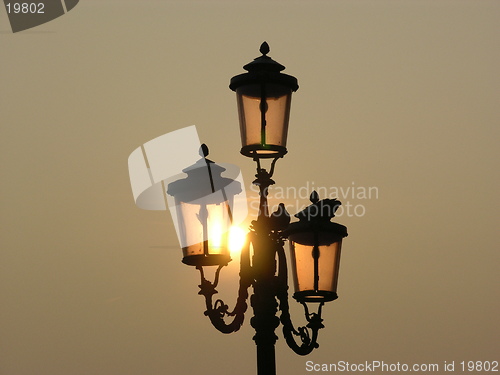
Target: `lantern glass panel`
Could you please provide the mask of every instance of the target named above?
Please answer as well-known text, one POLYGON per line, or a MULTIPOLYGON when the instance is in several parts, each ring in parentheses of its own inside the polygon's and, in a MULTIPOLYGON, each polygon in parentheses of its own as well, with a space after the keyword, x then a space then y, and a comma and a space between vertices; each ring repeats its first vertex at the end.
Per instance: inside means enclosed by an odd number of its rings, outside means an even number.
POLYGON ((179 211, 178 220, 179 230, 184 241, 182 248, 185 262, 187 257, 195 256, 220 255, 229 258, 228 239, 229 229, 231 225, 231 221, 230 208, 227 201, 219 203, 208 203, 204 198, 201 202, 178 202, 179 211))
POLYGON ((285 86, 276 84, 250 84, 239 87, 236 91, 237 97, 242 145, 244 148, 250 146, 251 150, 255 152, 259 155, 268 155, 272 156, 286 149, 288 126, 291 102, 291 89, 285 86), (265 117, 265 127, 262 126, 262 115, 261 108, 263 109, 265 117), (263 96, 265 98, 263 106, 261 103, 263 96))
POLYGON ((317 234, 318 243, 317 278, 318 276, 317 289, 315 286, 315 253, 314 248, 315 238, 315 234, 310 232, 298 233, 289 236, 292 258, 295 292, 306 296, 310 300, 316 299, 320 300, 324 299, 325 294, 336 293, 340 263, 341 247, 342 239, 327 233, 322 232, 317 234))

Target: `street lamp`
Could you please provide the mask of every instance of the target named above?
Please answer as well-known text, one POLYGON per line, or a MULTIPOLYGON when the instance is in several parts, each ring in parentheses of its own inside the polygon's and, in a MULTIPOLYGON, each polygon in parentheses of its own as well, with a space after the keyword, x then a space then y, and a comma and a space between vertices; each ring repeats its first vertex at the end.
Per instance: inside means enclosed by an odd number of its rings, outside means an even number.
POLYGON ((221 176, 225 169, 205 157, 209 154, 207 145, 202 145, 200 150, 201 158, 194 164, 182 170, 188 177, 177 180, 168 185, 167 194, 172 195, 175 200, 179 232, 184 256, 182 262, 188 265, 200 266, 227 265, 230 260, 228 245, 228 238, 232 223, 232 213, 233 197, 241 191, 239 182, 221 176))
POLYGON ((286 154, 286 145, 292 92, 298 90, 298 83, 295 77, 280 73, 286 68, 266 55, 269 51, 268 45, 265 41, 260 48, 261 56, 243 67, 249 72, 235 76, 231 79, 230 88, 236 91, 242 143, 241 153, 252 158, 272 158, 286 154))
POLYGON ((318 332, 323 327, 321 314, 324 303, 335 300, 339 268, 342 239, 348 235, 346 227, 330 221, 341 203, 335 199, 320 199, 316 192, 311 193, 311 205, 295 215, 300 221, 290 224, 290 217, 281 203, 277 211, 269 215, 267 199, 268 189, 274 182, 272 178, 277 160, 287 153, 286 144, 292 91, 298 90, 297 78, 280 72, 286 68, 268 57, 269 47, 265 41, 260 48, 262 55, 243 67, 248 71, 231 79, 230 88, 236 92, 242 143, 241 153, 257 162, 256 179, 252 182, 258 186, 260 199, 258 217, 252 223, 241 253, 239 289, 237 301, 233 311, 220 299, 213 301, 221 270, 230 260, 227 244, 227 235, 232 221, 231 204, 232 195, 239 192, 239 184, 221 176, 223 168, 207 159, 208 148, 202 145, 202 158, 192 166, 183 170, 188 177, 168 184, 167 193, 175 198, 185 264, 195 266, 200 272, 201 281, 199 294, 205 296, 206 308, 205 314, 220 332, 229 333, 237 331, 243 323, 250 287, 254 289, 250 301, 254 313, 250 322, 256 333, 253 338, 257 347, 257 375, 276 375, 275 353, 276 329, 281 323, 286 342, 297 354, 306 355, 319 346, 317 342, 318 332), (307 325, 295 329, 290 318, 288 300, 288 273, 284 245, 287 238, 290 243, 291 261, 295 287, 294 298, 304 306, 307 325), (213 283, 205 279, 204 266, 217 266, 213 283), (260 165, 263 159, 272 159, 269 172, 260 165), (310 312, 308 302, 317 306, 317 312, 310 312))
POLYGON ((335 199, 326 199, 319 201, 318 195, 314 191, 311 195, 312 205, 295 215, 300 221, 289 225, 284 234, 288 236, 290 246, 295 288, 294 298, 300 302, 325 302, 332 301, 338 298, 336 293, 340 263, 342 239, 347 236, 347 227, 330 221, 341 202, 335 199))

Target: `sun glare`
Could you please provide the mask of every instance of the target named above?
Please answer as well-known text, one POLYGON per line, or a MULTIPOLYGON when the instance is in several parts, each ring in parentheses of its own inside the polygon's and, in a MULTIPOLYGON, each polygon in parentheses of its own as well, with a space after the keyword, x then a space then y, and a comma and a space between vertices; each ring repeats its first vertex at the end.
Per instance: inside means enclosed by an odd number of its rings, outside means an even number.
POLYGON ((246 234, 247 234, 245 230, 240 227, 236 226, 232 226, 230 229, 229 234, 229 249, 232 256, 234 256, 240 253, 242 249, 245 242, 246 234))

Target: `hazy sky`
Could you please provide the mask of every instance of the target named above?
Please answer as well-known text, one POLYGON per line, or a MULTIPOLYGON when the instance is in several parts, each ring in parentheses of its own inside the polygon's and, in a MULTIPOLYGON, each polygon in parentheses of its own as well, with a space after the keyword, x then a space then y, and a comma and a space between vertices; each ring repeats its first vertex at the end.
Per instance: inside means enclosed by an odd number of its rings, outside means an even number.
MULTIPOLYGON (((204 299, 197 295, 199 279, 195 269, 183 265, 171 218, 166 212, 140 210, 133 202, 126 161, 133 149, 158 136, 194 123, 213 160, 240 165, 248 189, 253 177, 253 162, 239 154, 240 146, 235 97, 228 87, 230 77, 243 72, 242 66, 258 56, 259 45, 266 39, 272 49, 269 55, 287 67, 285 72, 298 77, 300 88, 293 97, 287 156, 277 163, 275 194, 287 187, 308 190, 313 185, 327 190, 376 187, 379 194, 368 199, 358 196, 338 197, 364 214, 344 214, 336 219, 350 229, 344 243, 337 301, 328 304, 324 311, 326 328, 320 332, 320 348, 308 357, 299 357, 287 348, 280 332, 277 347, 277 373, 291 375, 314 374, 306 370, 306 361, 317 363, 383 361, 387 363, 440 364, 455 362, 455 374, 461 361, 499 361, 500 297, 498 221, 499 203, 500 1, 224 1, 82 0, 70 13, 39 27, 12 34, 4 7, 0 13, 0 124, 1 128, 0 375, 60 375, 255 374, 256 358, 249 312, 241 332, 225 336, 214 329, 204 315, 204 299)), ((237 295, 237 259, 221 276, 221 295, 232 307, 237 295)), ((290 195, 271 200, 301 207, 308 200, 290 195)), ((295 325, 304 324, 301 311, 292 300, 295 325)))

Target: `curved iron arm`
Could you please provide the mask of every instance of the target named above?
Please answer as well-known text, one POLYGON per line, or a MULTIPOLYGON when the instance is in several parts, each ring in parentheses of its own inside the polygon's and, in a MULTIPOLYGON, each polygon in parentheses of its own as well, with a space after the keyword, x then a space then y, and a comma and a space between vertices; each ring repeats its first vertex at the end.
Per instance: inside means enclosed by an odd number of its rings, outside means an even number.
MULTIPOLYGON (((269 173, 268 171, 267 173, 266 171, 268 178, 270 178, 273 176, 276 162, 278 162, 276 161, 284 156, 282 155, 277 157, 276 157, 272 160, 269 173)), ((252 159, 256 162, 257 166, 257 173, 259 173, 259 171, 265 171, 265 169, 261 168, 260 158, 257 158, 252 159)))
POLYGON ((221 332, 227 334, 238 331, 242 325, 247 307, 248 290, 253 280, 251 276, 251 270, 249 252, 250 245, 248 235, 246 241, 241 253, 239 290, 236 304, 234 310, 229 313, 228 306, 221 299, 217 299, 214 304, 212 301, 214 294, 218 293, 216 289, 219 279, 220 272, 224 265, 219 266, 215 274, 215 278, 213 283, 205 279, 202 266, 195 267, 200 271, 201 281, 199 294, 204 296, 207 310, 204 313, 210 320, 213 326, 221 332), (225 323, 224 316, 234 317, 230 323, 225 323))
POLYGON ((305 310, 305 316, 308 322, 306 326, 295 329, 292 323, 289 311, 288 297, 287 270, 286 259, 283 246, 277 246, 278 260, 279 264, 278 281, 278 291, 277 295, 279 302, 279 308, 281 312, 280 320, 283 326, 283 333, 288 346, 296 353, 300 355, 307 355, 320 346, 317 342, 318 334, 319 329, 324 328, 321 316, 323 302, 320 303, 317 313, 310 313, 306 303, 301 302, 305 310), (295 340, 294 336, 299 336, 301 341, 300 346, 295 340))

